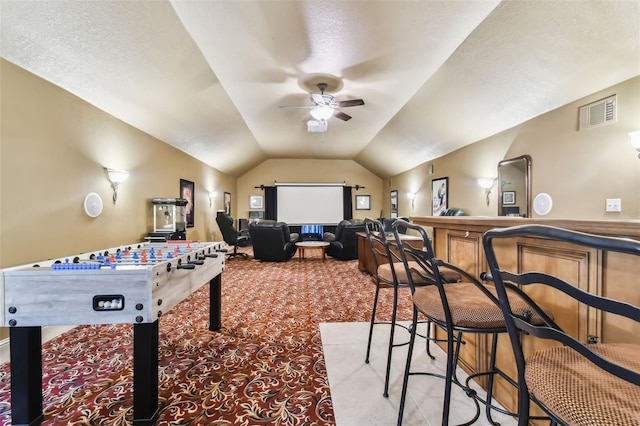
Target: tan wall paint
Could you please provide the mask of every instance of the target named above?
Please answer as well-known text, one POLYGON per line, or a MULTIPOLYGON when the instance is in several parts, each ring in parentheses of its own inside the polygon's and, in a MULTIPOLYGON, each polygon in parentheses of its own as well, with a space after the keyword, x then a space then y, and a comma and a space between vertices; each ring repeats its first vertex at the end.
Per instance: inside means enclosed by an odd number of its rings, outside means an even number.
POLYGON ((449 206, 463 208, 467 215, 492 216, 497 215, 497 189, 493 187, 489 208, 485 203, 484 190, 476 184, 477 177, 497 177, 497 162, 529 153, 532 158, 532 195, 545 191, 553 198, 553 210, 545 217, 560 218, 613 220, 618 219, 640 219, 640 160, 630 144, 628 132, 640 129, 640 76, 627 81, 542 115, 504 132, 473 144, 430 162, 421 165, 385 181, 385 216, 389 213, 389 190, 399 189, 399 215, 431 216, 431 179, 449 176, 449 206), (604 98, 617 93, 617 122, 584 131, 577 131, 579 107, 604 98), (605 198, 622 198, 622 213, 604 213, 605 198), (417 191, 414 211, 406 195, 409 191, 417 191), (428 176, 428 165, 435 165, 435 174, 428 176))
POLYGON ((150 199, 157 196, 179 197, 179 178, 195 182, 195 228, 188 228, 187 237, 196 240, 220 240, 221 236, 214 221, 214 211, 222 207, 221 195, 210 207, 208 190, 235 191, 235 178, 225 175, 180 151, 126 124, 69 93, 2 59, 0 63, 1 105, 2 117, 0 135, 0 268, 140 241, 153 227, 150 199), (112 192, 103 170, 103 166, 131 171, 129 179, 121 185, 116 205, 112 201, 112 192), (90 192, 96 192, 103 198, 104 210, 100 216, 92 219, 83 212, 83 199, 90 192))
MULTIPOLYGON (((276 181, 305 181, 312 182, 343 181, 367 187, 353 194, 371 195, 371 211, 353 211, 356 218, 389 214, 389 190, 399 190, 399 215, 428 216, 431 211, 431 179, 446 176, 450 179, 450 206, 464 208, 469 215, 495 215, 497 210, 497 192, 494 187, 489 208, 485 204, 483 191, 476 183, 476 177, 495 176, 498 161, 524 154, 531 155, 533 162, 533 194, 548 192, 554 198, 554 208, 547 217, 589 219, 640 219, 640 161, 628 142, 627 132, 640 129, 640 76, 548 113, 501 133, 388 179, 381 179, 351 160, 268 160, 238 179, 224 174, 101 111, 69 93, 5 61, 0 58, 0 268, 138 241, 152 229, 150 199, 155 196, 177 196, 179 178, 195 181, 195 227, 187 230, 190 239, 217 240, 221 238, 214 220, 214 212, 223 208, 224 191, 232 193, 232 213, 236 217, 247 217, 249 195, 263 195, 254 186, 269 185, 276 181), (618 94, 618 123, 577 133, 577 110, 580 106, 613 94, 618 94), (130 170, 131 176, 121 187, 117 204, 111 202, 111 190, 103 172, 103 166, 130 170), (94 220, 84 214, 82 202, 88 192, 98 192, 105 203, 103 214, 94 220), (604 201, 606 197, 622 199, 622 214, 604 214, 604 201), (417 192, 414 209, 406 192, 417 192), (428 176, 428 165, 435 166, 435 174, 428 176), (216 198, 209 201, 209 191, 216 191, 216 198)), ((0 330, 0 339, 7 336, 6 330, 0 330)))
POLYGON ((490 207, 485 206, 483 190, 475 183, 478 176, 496 176, 497 161, 525 154, 533 158, 533 194, 548 192, 554 198, 554 208, 548 217, 597 219, 640 218, 640 161, 628 142, 628 132, 640 128, 640 76, 538 117, 509 130, 383 181, 351 160, 272 159, 266 161, 236 180, 89 105, 71 94, 3 60, 1 64, 2 114, 0 141, 0 266, 8 266, 138 240, 151 230, 151 211, 149 201, 153 196, 177 196, 179 178, 193 180, 196 186, 196 227, 188 230, 189 238, 205 240, 220 238, 214 219, 214 211, 222 209, 223 192, 232 192, 232 213, 236 218, 248 216, 248 195, 262 195, 262 191, 253 187, 280 181, 305 181, 312 182, 343 181, 367 187, 353 194, 371 195, 371 211, 354 211, 354 217, 389 215, 389 190, 399 190, 399 214, 414 216, 431 215, 431 179, 449 176, 450 206, 463 208, 470 215, 496 215, 498 191, 492 190, 490 207), (577 107, 613 94, 618 94, 618 119, 616 123, 583 132, 577 132, 577 107), (110 203, 111 191, 101 166, 131 170, 131 178, 122 185, 117 204, 110 203), (105 202, 104 212, 96 219, 87 218, 82 209, 83 196, 92 191, 99 193, 105 202), (623 211, 619 214, 604 214, 604 201, 606 197, 622 199, 623 211), (414 209, 406 195, 409 191, 417 193, 414 209), (435 166, 435 174, 428 176, 428 165, 435 166), (210 205, 208 191, 217 191, 210 205))
POLYGON ((357 185, 366 187, 363 189, 353 190, 354 218, 378 217, 383 205, 382 180, 363 167, 351 160, 291 159, 271 159, 262 163, 244 175, 238 178, 237 184, 238 190, 238 196, 234 218, 244 218, 248 217, 250 195, 263 195, 263 191, 254 187, 262 185, 269 186, 273 185, 275 181, 282 182, 311 182, 315 183, 330 182, 344 182, 348 185, 353 186, 357 185), (355 210, 355 195, 370 195, 371 210, 355 210))

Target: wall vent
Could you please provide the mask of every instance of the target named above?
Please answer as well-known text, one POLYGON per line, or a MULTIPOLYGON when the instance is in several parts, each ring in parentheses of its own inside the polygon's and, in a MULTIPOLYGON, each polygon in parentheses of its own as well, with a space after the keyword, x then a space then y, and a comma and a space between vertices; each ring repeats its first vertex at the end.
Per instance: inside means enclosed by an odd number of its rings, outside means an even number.
POLYGON ((579 130, 585 130, 614 122, 617 120, 616 101, 616 95, 611 96, 581 107, 579 109, 579 130))

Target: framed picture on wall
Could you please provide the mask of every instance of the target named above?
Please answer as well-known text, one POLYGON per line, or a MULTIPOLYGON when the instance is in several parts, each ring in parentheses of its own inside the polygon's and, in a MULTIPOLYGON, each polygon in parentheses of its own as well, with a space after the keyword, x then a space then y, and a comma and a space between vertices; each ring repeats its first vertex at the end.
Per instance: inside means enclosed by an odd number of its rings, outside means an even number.
POLYGON ((356 210, 370 210, 370 195, 357 195, 356 198, 356 210))
POLYGON ((447 210, 448 206, 448 176, 443 178, 435 179, 432 180, 432 216, 440 216, 447 210))
POLYGON ((252 195, 250 196, 249 205, 250 209, 262 209, 263 207, 263 196, 259 195, 252 195))
POLYGON ((502 204, 505 205, 512 205, 516 204, 516 192, 514 191, 504 191, 502 194, 502 204))
POLYGON ((390 213, 391 213, 390 217, 392 218, 396 218, 398 214, 398 191, 393 189, 390 193, 390 213))
POLYGON ((186 214, 186 227, 194 227, 194 182, 183 179, 180 179, 180 198, 187 199, 187 205, 185 206, 186 214))
POLYGON ((227 192, 224 192, 224 210, 226 214, 231 215, 231 194, 227 192))

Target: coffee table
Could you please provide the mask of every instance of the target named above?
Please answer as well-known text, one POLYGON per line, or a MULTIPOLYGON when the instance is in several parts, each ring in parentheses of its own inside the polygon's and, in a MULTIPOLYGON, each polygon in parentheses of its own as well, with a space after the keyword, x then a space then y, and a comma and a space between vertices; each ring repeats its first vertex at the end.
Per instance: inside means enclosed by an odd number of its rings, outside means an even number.
POLYGON ((326 254, 326 249, 330 244, 329 242, 321 241, 305 241, 301 242, 297 242, 296 245, 298 248, 299 259, 303 261, 305 250, 322 250, 322 262, 326 261, 325 260, 326 254))

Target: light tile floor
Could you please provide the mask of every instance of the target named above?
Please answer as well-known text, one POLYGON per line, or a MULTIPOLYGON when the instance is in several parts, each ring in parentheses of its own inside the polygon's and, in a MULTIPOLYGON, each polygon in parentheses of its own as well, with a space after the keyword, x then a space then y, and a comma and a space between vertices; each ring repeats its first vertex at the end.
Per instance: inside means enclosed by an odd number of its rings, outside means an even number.
MULTIPOLYGON (((394 349, 388 398, 383 397, 384 378, 389 330, 390 325, 375 325, 369 365, 364 363, 369 323, 321 323, 320 328, 331 394, 337 426, 387 426, 396 424, 404 369, 408 347, 404 346, 394 349)), ((426 376, 411 376, 409 380, 408 396, 406 401, 403 426, 426 425, 433 426, 441 424, 444 383, 443 379, 426 376)), ((431 361, 426 354, 424 339, 417 338, 412 361, 412 370, 431 371, 443 374, 445 369, 445 353, 435 345, 431 344, 431 353, 436 356, 436 361, 431 361)), ((464 423, 471 419, 475 412, 475 404, 457 387, 453 385, 450 419, 451 425, 464 423)), ((517 421, 510 417, 496 412, 492 417, 503 426, 516 425, 517 421)), ((404 329, 398 328, 395 339, 397 343, 408 340, 409 334, 404 329)), ((484 414, 484 410, 475 425, 490 425, 484 414)), ((458 378, 462 381, 467 375, 460 369, 458 378)))

